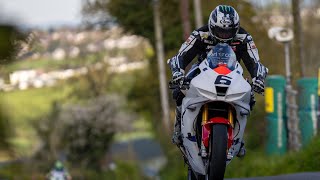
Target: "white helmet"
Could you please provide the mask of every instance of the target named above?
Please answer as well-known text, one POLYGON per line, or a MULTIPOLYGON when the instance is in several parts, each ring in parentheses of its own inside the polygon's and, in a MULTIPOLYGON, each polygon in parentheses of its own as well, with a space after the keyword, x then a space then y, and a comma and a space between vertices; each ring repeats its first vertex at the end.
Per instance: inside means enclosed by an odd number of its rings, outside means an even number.
POLYGON ((208 23, 209 31, 210 35, 218 39, 219 40, 224 42, 232 40, 235 37, 239 30, 240 26, 240 19, 238 14, 234 8, 230 6, 223 5, 219 5, 211 12, 208 23))

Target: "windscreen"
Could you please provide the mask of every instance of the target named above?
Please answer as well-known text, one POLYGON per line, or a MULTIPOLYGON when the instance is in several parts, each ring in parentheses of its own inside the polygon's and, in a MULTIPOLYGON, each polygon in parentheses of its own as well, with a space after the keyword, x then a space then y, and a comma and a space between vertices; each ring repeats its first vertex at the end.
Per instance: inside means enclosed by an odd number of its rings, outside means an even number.
POLYGON ((222 66, 226 67, 230 70, 233 71, 235 68, 236 62, 237 62, 235 53, 229 45, 225 43, 220 43, 215 46, 212 49, 208 54, 207 56, 207 60, 211 69, 214 69, 220 66, 222 66))

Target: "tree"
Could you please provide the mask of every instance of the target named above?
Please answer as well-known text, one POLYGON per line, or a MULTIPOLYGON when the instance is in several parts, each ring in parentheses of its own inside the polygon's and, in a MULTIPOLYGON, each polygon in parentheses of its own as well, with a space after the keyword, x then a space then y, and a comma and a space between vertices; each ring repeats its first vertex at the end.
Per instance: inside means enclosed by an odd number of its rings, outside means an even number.
MULTIPOLYGON (((95 15, 99 17, 100 12, 108 12, 111 16, 115 18, 116 22, 124 28, 128 32, 145 37, 149 39, 154 46, 155 42, 155 39, 153 23, 152 0, 132 0, 128 1, 118 0, 112 0, 108 1, 104 0, 93 0, 95 1, 86 0, 84 1, 83 8, 86 16, 90 15, 91 16, 95 15)), ((166 50, 176 48, 180 45, 183 39, 182 36, 182 31, 180 18, 176 11, 179 6, 179 2, 175 0, 161 0, 160 3, 160 12, 162 20, 161 24, 163 25, 164 33, 164 42, 166 50), (173 16, 172 14, 176 14, 178 15, 173 16), (180 37, 175 35, 180 34, 180 37)), ((102 17, 102 21, 106 17, 102 17)))
POLYGON ((183 26, 183 38, 186 40, 189 36, 191 32, 190 18, 189 13, 189 0, 180 0, 180 8, 181 18, 183 26))
MULTIPOLYGON (((18 29, 14 25, 4 24, 0 24, 0 72, 2 66, 2 69, 4 65, 11 63, 15 60, 15 56, 20 48, 19 43, 19 41, 26 40, 26 36, 18 29)), ((10 152, 10 146, 9 139, 13 132, 12 133, 12 128, 9 122, 10 117, 8 115, 5 111, 1 104, 0 106, 0 150, 9 150, 10 152)))
POLYGON ((305 75, 305 71, 304 57, 303 40, 302 23, 300 14, 301 4, 300 0, 292 0, 292 13, 294 21, 293 28, 295 37, 294 44, 294 65, 297 76, 294 73, 294 78, 304 77, 305 75))
POLYGON ((302 25, 304 34, 304 39, 306 40, 303 47, 305 52, 304 55, 305 55, 304 62, 303 62, 305 66, 305 74, 303 74, 307 77, 313 77, 317 76, 318 70, 320 66, 319 58, 320 56, 320 52, 318 47, 320 47, 320 43, 316 39, 320 38, 319 30, 320 26, 320 23, 319 14, 317 18, 318 7, 319 9, 320 7, 320 2, 312 2, 308 8, 308 14, 305 15, 302 20, 302 25))
POLYGON ((14 56, 16 55, 20 48, 20 46, 19 42, 27 39, 27 36, 21 32, 18 28, 13 25, 5 24, 0 24, 0 65, 7 64, 13 61, 14 60, 14 56))
POLYGON ((36 157, 37 159, 46 160, 46 162, 59 158, 64 155, 72 163, 74 167, 93 168, 93 170, 100 170, 102 160, 116 132, 127 130, 131 128, 130 121, 134 118, 126 114, 121 111, 123 101, 118 96, 112 95, 95 98, 84 104, 75 104, 63 107, 56 103, 53 106, 51 113, 46 117, 45 117, 35 126, 43 144, 36 157))
MULTIPOLYGON (((13 132, 12 133, 12 128, 9 122, 10 117, 9 117, 7 113, 3 107, 3 105, 0 105, 0 150, 10 150, 11 146, 9 142, 9 139, 13 132)), ((11 155, 13 155, 12 153, 11 155)))

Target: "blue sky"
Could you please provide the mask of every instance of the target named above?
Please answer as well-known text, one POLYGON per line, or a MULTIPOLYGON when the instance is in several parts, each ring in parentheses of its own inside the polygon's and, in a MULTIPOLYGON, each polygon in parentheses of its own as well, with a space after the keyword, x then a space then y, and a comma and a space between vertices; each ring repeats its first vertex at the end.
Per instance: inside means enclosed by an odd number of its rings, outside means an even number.
POLYGON ((73 25, 79 23, 81 20, 81 0, 0 0, 0 20, 18 23, 20 25, 28 27, 35 27, 33 26, 41 27, 56 26, 54 25, 68 24, 73 25))

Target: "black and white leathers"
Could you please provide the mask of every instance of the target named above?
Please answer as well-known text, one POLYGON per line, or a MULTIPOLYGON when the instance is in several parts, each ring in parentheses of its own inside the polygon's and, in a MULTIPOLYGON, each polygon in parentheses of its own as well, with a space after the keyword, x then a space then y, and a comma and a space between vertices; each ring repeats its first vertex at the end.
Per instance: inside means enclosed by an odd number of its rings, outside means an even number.
MULTIPOLYGON (((200 62, 205 59, 207 54, 219 41, 213 37, 209 35, 209 30, 208 25, 206 25, 192 32, 188 39, 183 43, 179 51, 179 53, 169 60, 170 67, 173 74, 180 71, 184 71, 188 64, 194 59, 197 55, 200 62)), ((252 78, 258 77, 264 79, 267 73, 267 69, 260 62, 260 60, 257 47, 256 47, 252 37, 247 31, 240 27, 238 32, 231 42, 227 42, 232 48, 236 54, 238 62, 242 59, 244 63, 252 78)))

